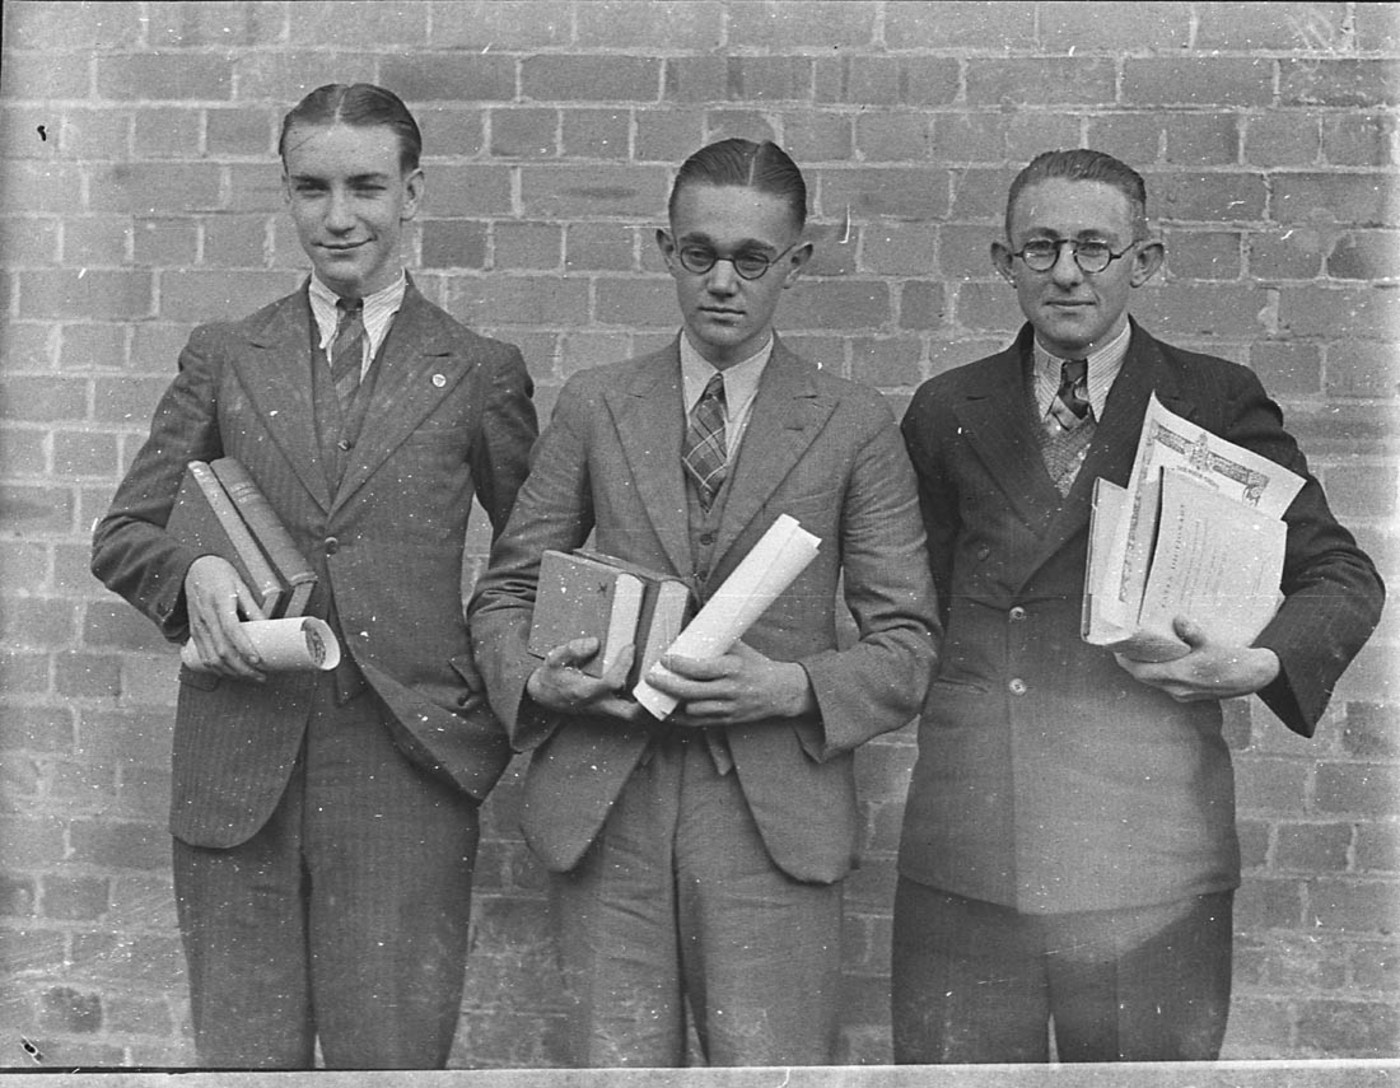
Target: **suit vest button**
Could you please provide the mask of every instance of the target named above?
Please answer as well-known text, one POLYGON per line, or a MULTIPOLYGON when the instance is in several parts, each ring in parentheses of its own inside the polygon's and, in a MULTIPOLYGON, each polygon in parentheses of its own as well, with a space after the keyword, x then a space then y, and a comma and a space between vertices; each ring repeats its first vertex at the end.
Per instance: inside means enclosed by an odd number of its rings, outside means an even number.
POLYGON ((326 555, 333 555, 337 553, 340 545, 338 540, 335 536, 326 537, 323 543, 324 551, 326 555))
POLYGON ((1022 621, 1026 619, 1027 614, 1025 609, 1019 605, 1010 609, 1009 614, 1010 619, 1014 621, 1022 621))
POLYGON ((1015 678, 1008 683, 1008 690, 1014 695, 1024 695, 1027 691, 1027 686, 1023 679, 1015 678))

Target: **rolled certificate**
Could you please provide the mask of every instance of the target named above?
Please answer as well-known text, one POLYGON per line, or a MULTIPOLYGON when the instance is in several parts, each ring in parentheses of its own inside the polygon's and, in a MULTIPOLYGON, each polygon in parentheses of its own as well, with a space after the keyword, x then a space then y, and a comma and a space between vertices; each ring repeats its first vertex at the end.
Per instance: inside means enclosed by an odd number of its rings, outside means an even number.
MULTIPOLYGON (((821 539, 801 528, 795 519, 785 513, 779 517, 665 652, 698 659, 714 658, 727 652, 780 594, 797 578, 816 556, 821 539)), ((677 700, 652 686, 648 678, 675 675, 657 662, 633 690, 635 699, 658 719, 664 719, 676 707, 677 700)))
MULTIPOLYGON (((339 644, 332 630, 324 621, 311 617, 290 617, 281 619, 247 621, 239 625, 261 657, 264 668, 270 671, 329 671, 338 665, 341 655, 339 644)), ((192 640, 182 647, 181 660, 186 666, 197 671, 206 671, 192 640)))

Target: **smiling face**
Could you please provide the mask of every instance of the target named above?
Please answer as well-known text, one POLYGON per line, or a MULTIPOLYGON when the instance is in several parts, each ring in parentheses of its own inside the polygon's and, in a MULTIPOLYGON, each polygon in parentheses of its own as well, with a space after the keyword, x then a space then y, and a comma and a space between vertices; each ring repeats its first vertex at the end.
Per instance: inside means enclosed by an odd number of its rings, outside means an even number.
POLYGON ((1131 203, 1124 192, 1104 182, 1051 178, 1033 184, 1020 193, 1009 218, 1010 244, 993 242, 992 259, 999 272, 1016 287, 1019 303, 1043 347, 1060 358, 1082 357, 1120 333, 1126 323, 1129 291, 1146 283, 1162 264, 1162 244, 1145 240, 1134 243, 1134 219, 1131 203), (1131 246, 1126 253, 1098 273, 1084 273, 1075 262, 1071 246, 1061 247, 1055 266, 1041 273, 1030 269, 1021 258, 1011 256, 1036 239, 1107 242, 1116 254, 1131 246))
POLYGON ((388 286, 397 278, 401 267, 399 251, 403 224, 414 217, 424 188, 421 170, 402 171, 400 164, 400 143, 396 132, 385 126, 295 125, 288 134, 284 159, 284 193, 302 245, 321 280, 342 297, 362 298, 388 286))
POLYGON ((684 185, 675 197, 669 231, 659 230, 656 239, 676 283, 678 300, 688 337, 703 357, 719 370, 745 359, 761 348, 769 336, 782 291, 796 282, 812 251, 810 243, 796 244, 801 234, 786 199, 746 186, 719 186, 695 183, 684 185), (702 246, 725 258, 757 252, 774 261, 763 276, 752 280, 741 279, 730 260, 717 260, 709 272, 691 273, 679 263, 679 247, 702 246))

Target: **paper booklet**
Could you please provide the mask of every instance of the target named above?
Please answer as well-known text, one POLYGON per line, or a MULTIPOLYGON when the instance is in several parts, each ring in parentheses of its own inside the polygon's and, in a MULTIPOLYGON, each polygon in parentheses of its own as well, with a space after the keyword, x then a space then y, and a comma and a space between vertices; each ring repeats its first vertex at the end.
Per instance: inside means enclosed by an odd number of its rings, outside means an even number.
MULTIPOLYGON (((698 659, 714 658, 727 652, 783 591, 787 589, 816 556, 821 539, 801 528, 795 519, 783 513, 777 519, 665 652, 698 659)), ((673 674, 657 661, 633 690, 633 695, 653 716, 664 720, 675 708, 678 701, 649 684, 648 678, 673 674)))
POLYGON ((1189 652, 1172 628, 1176 615, 1192 617, 1214 638, 1248 645, 1259 634, 1278 608, 1286 535, 1283 515, 1305 480, 1280 465, 1209 432, 1164 408, 1153 394, 1149 404, 1127 488, 1102 478, 1095 481, 1082 620, 1083 639, 1141 661, 1168 661, 1189 652))

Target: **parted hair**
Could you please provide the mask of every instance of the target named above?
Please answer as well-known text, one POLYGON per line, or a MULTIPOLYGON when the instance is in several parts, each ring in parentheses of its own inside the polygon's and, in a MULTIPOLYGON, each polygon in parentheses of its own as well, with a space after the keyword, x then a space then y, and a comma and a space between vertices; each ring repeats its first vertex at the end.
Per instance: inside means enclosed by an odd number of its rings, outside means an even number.
POLYGON ((1121 191, 1129 202, 1133 220, 1135 240, 1141 240, 1148 235, 1146 186, 1143 177, 1131 167, 1110 155, 1091 149, 1077 148, 1047 151, 1036 156, 1013 180, 1008 194, 1005 217, 1005 231, 1010 239, 1012 213, 1018 198, 1023 190, 1040 182, 1056 178, 1078 181, 1100 182, 1121 191))
POLYGON ((289 135, 295 125, 322 125, 343 124, 356 127, 384 126, 393 129, 399 140, 401 170, 406 174, 418 168, 422 146, 421 132, 414 118, 402 100, 390 90, 367 83, 327 84, 312 91, 287 113, 283 120, 278 147, 279 157, 285 159, 289 135))
POLYGON ((757 142, 742 138, 729 138, 703 147, 686 159, 677 172, 668 203, 668 213, 674 216, 678 194, 686 185, 737 186, 750 188, 779 197, 787 203, 796 227, 800 230, 804 227, 807 213, 807 190, 801 171, 789 156, 772 141, 757 142))

